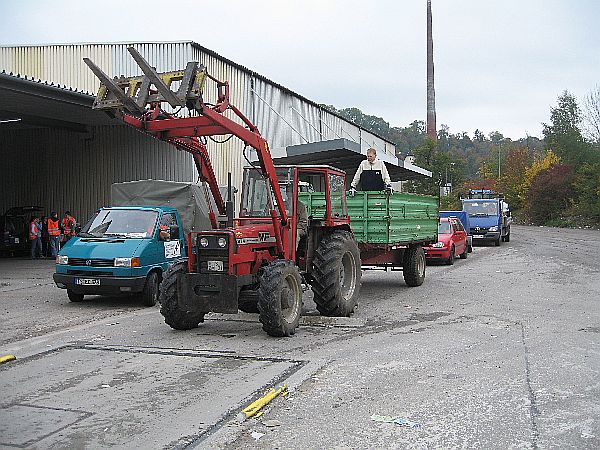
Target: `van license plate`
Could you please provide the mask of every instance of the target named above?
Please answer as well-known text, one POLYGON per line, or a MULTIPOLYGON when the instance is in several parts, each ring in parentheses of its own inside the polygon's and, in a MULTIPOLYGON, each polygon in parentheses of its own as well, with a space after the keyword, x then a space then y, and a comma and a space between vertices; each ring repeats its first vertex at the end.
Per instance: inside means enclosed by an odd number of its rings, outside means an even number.
POLYGON ((223 261, 208 261, 208 271, 217 271, 222 272, 223 270, 223 261))
POLYGON ((75 278, 75 284, 78 285, 84 285, 88 286, 90 285, 94 286, 95 285, 100 285, 100 279, 94 278, 75 278))

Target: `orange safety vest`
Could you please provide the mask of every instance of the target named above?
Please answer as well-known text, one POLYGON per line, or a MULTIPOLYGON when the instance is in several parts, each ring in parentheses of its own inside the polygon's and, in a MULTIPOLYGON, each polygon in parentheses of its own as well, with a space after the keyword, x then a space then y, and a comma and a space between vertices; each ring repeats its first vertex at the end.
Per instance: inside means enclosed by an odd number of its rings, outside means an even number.
POLYGON ((38 225, 34 222, 32 222, 30 223, 29 234, 29 240, 34 240, 38 237, 37 236, 39 229, 38 225))
POLYGON ((75 221, 73 217, 69 216, 62 219, 62 224, 64 232, 65 235, 69 235, 73 234, 74 230, 74 223, 75 221))
POLYGON ((58 220, 55 221, 50 218, 48 220, 48 232, 49 236, 58 236, 60 235, 59 222, 58 220))

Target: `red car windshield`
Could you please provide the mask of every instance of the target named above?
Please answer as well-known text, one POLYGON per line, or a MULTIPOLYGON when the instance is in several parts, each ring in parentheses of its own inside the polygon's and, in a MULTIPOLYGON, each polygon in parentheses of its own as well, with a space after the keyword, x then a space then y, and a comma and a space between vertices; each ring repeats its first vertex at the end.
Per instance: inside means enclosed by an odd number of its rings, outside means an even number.
POLYGON ((438 225, 438 234, 451 234, 451 230, 450 223, 448 222, 440 222, 438 225))

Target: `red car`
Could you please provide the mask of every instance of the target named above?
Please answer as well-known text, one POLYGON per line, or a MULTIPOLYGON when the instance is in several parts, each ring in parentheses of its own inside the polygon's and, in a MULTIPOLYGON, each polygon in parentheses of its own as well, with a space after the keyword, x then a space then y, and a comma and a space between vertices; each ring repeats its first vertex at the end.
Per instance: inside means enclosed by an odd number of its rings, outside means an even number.
POLYGON ((426 259, 431 261, 436 260, 442 260, 451 265, 454 263, 455 255, 460 255, 460 259, 466 259, 468 254, 467 234, 460 220, 454 216, 447 218, 440 218, 438 226, 438 242, 434 244, 424 247, 426 259))

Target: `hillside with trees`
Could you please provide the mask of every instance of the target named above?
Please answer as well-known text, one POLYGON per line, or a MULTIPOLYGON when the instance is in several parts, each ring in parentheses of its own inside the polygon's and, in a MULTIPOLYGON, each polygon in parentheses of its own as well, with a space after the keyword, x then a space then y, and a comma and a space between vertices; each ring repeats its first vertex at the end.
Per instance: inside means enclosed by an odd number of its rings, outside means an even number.
POLYGON ((467 132, 453 133, 443 123, 437 133, 437 142, 426 137, 425 121, 417 120, 405 127, 392 126, 383 118, 365 114, 358 108, 337 109, 332 106, 325 107, 364 128, 394 143, 397 150, 397 156, 402 159, 408 155, 415 155, 415 164, 432 171, 432 179, 413 183, 410 189, 415 192, 437 195, 443 185, 452 183, 453 193, 441 198, 442 208, 460 208, 460 195, 473 188, 493 189, 505 193, 517 222, 551 226, 600 227, 600 86, 587 95, 581 108, 575 97, 567 91, 558 96, 557 105, 550 110, 549 123, 543 123, 543 140, 529 135, 515 141, 496 131, 486 134, 476 128, 471 137, 467 132))

